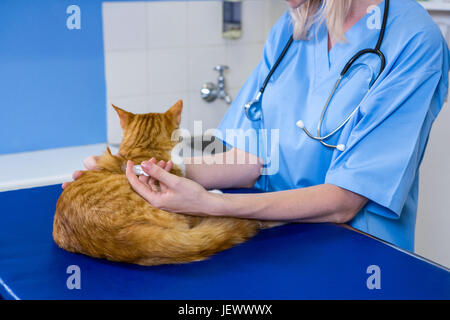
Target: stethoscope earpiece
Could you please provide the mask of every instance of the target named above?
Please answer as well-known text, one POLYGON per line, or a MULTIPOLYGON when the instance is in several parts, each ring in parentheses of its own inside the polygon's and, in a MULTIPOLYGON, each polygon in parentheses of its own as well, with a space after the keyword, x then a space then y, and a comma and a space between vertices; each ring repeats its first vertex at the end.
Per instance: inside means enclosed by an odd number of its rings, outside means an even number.
POLYGON ((336 149, 342 152, 345 150, 345 145, 343 144, 338 144, 336 147, 336 149))
POLYGON ((298 120, 300 121, 297 121, 296 125, 298 125, 296 126, 302 129, 306 128, 305 127, 304 122, 302 120, 298 120))

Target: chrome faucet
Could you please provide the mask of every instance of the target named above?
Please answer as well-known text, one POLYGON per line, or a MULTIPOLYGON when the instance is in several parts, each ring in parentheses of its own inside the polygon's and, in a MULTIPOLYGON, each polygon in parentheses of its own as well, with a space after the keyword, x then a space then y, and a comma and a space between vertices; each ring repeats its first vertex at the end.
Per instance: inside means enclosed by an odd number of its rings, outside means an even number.
POLYGON ((201 96, 206 102, 211 102, 217 99, 217 98, 224 99, 227 104, 231 104, 232 100, 230 96, 226 91, 224 71, 230 68, 225 65, 218 65, 213 69, 219 72, 218 82, 216 86, 213 82, 209 82, 205 83, 200 91, 201 96))

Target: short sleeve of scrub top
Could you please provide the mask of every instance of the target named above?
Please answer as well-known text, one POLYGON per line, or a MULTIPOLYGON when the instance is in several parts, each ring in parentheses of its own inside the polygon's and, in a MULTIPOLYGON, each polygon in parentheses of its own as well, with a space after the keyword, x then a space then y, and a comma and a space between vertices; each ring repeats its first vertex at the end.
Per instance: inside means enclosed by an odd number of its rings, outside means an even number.
MULTIPOLYGON (((327 141, 332 144, 345 144, 344 152, 323 147, 320 142, 309 139, 294 124, 301 118, 312 133, 316 128, 322 109, 343 66, 359 50, 375 46, 379 31, 367 29, 370 13, 346 33, 347 43, 337 43, 326 56, 328 34, 324 25, 314 28, 314 38, 306 41, 295 41, 288 55, 269 83, 263 98, 264 126, 268 128, 277 128, 280 132, 279 171, 270 178, 272 191, 306 187, 324 183, 336 185, 366 197, 369 201, 349 224, 356 228, 408 250, 413 250, 418 193, 418 173, 432 124, 444 104, 448 90, 449 51, 440 31, 422 7, 413 0, 392 0, 385 38, 381 49, 386 57, 386 67, 365 98, 360 92, 365 92, 364 66, 339 90, 324 119, 323 129, 325 134, 338 126, 364 97, 359 108, 339 134, 327 141)), ((243 105, 254 96, 292 31, 289 14, 285 14, 274 27, 265 46, 263 59, 245 85, 219 127, 219 131, 223 132, 225 128, 248 128, 252 126, 243 113, 243 105)), ((370 66, 372 62, 370 57, 364 64, 370 66)), ((241 148, 224 139, 229 145, 241 148)), ((378 6, 382 12, 384 2, 378 6)))

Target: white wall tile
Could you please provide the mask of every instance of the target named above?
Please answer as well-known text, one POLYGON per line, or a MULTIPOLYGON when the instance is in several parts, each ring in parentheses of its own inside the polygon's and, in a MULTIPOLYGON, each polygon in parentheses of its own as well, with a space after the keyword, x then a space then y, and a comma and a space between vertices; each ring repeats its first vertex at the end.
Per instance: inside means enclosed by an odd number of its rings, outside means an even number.
POLYGON ((187 6, 187 37, 189 46, 208 45, 216 45, 223 44, 224 40, 222 37, 222 1, 188 1, 187 6))
POLYGON ((119 144, 122 139, 122 130, 121 130, 119 117, 111 105, 112 104, 125 110, 135 113, 145 113, 152 112, 148 106, 148 101, 146 96, 131 96, 133 97, 109 98, 107 100, 107 131, 108 143, 119 144))
POLYGON ((148 48, 178 47, 187 45, 187 1, 164 1, 160 2, 147 2, 148 22, 148 48))
MULTIPOLYGON (((218 72, 214 70, 214 67, 220 64, 226 64, 225 46, 219 46, 217 47, 193 47, 188 49, 188 77, 189 75, 188 86, 188 90, 199 92, 202 86, 206 82, 212 82, 216 84, 219 74, 218 72)), ((224 75, 227 76, 227 70, 224 75)))
MULTIPOLYGON (((183 100, 183 109, 185 109, 188 98, 187 92, 172 92, 170 93, 156 94, 152 94, 148 97, 150 112, 156 112, 161 113, 166 111, 172 106, 179 100, 183 100)), ((184 112, 186 110, 183 110, 183 114, 184 112)))
POLYGON ((188 52, 186 48, 169 48, 167 49, 153 49, 148 52, 148 70, 147 72, 149 81, 148 82, 148 91, 150 94, 157 93, 161 93, 187 91, 188 85, 188 52))
POLYGON ((156 112, 161 113, 166 111, 174 104, 179 100, 183 100, 183 108, 181 120, 181 127, 185 127, 189 122, 190 117, 189 100, 189 96, 187 92, 170 92, 172 93, 153 94, 149 95, 148 99, 148 103, 150 111, 148 112, 156 112))
POLYGON ((226 52, 227 50, 227 65, 231 68, 228 71, 227 77, 230 88, 240 88, 245 82, 259 62, 262 58, 263 48, 264 47, 263 43, 258 43, 256 44, 247 44, 228 46, 226 52))
POLYGON ((106 51, 119 50, 144 49, 146 48, 147 17, 147 6, 145 2, 107 2, 102 4, 103 14, 103 34, 105 49, 106 51))
POLYGON ((205 101, 201 99, 199 92, 189 92, 189 104, 190 118, 187 127, 193 134, 194 121, 202 121, 203 132, 208 129, 216 128, 225 114, 228 109, 229 105, 223 100, 216 100, 211 103, 205 101))
POLYGON ((141 96, 146 95, 147 85, 146 63, 147 59, 145 51, 129 51, 125 52, 105 52, 105 67, 107 90, 107 97, 125 97, 135 95, 141 96))
MULTIPOLYGON (((415 252, 441 264, 450 268, 450 240, 448 231, 450 224, 450 216, 447 211, 450 204, 449 192, 450 188, 450 151, 447 147, 450 134, 450 130, 448 125, 450 118, 449 102, 447 101, 436 120, 431 131, 428 144, 420 170, 419 200, 416 227, 415 246, 415 252)), ((441 29, 448 43, 450 43, 450 36, 449 32, 450 24, 450 14, 442 12, 429 12, 441 29)))
POLYGON ((416 227, 416 241, 415 252, 444 265, 450 268, 450 245, 448 233, 450 225, 450 217, 448 210, 450 203, 449 193, 450 185, 450 149, 443 146, 448 146, 448 138, 450 135, 450 130, 448 124, 450 121, 450 112, 448 103, 443 108, 436 120, 431 131, 429 141, 420 170, 419 200, 416 227))
POLYGON ((155 94, 148 96, 137 96, 114 98, 108 98, 107 111, 108 143, 113 144, 120 144, 122 137, 122 130, 121 130, 119 117, 111 105, 113 104, 127 111, 139 114, 153 112, 158 113, 162 113, 166 111, 181 98, 183 100, 184 104, 182 116, 181 127, 186 127, 189 122, 189 101, 187 93, 178 93, 155 94))
POLYGON ((266 26, 264 38, 267 38, 269 32, 272 27, 285 12, 288 8, 288 4, 284 1, 276 0, 266 0, 266 6, 263 8, 266 10, 265 17, 266 26))
POLYGON ((265 28, 266 22, 264 18, 268 1, 264 0, 244 0, 242 4, 242 37, 236 41, 239 43, 258 42, 264 41, 265 33, 265 28))
POLYGON ((228 91, 232 99, 234 100, 237 96, 241 89, 241 87, 233 87, 235 88, 230 88, 228 91))

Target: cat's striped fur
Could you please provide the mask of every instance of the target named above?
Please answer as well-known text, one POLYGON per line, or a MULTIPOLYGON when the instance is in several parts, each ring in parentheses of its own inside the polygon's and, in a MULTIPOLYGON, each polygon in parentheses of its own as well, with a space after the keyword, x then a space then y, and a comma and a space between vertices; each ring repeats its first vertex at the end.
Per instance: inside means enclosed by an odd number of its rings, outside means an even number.
MULTIPOLYGON (((245 241, 257 233, 261 223, 257 221, 231 218, 201 217, 171 213, 153 207, 141 197, 133 191, 124 173, 124 168, 127 160, 132 160, 135 164, 153 158, 166 161, 170 160, 170 153, 176 142, 171 141, 171 133, 179 126, 182 108, 181 99, 165 113, 133 114, 114 107, 119 115, 124 135, 118 155, 112 155, 109 149, 98 160, 99 170, 92 170, 84 172, 81 177, 67 186, 58 200, 54 219, 53 236, 55 241, 60 247, 69 251, 85 254, 94 257, 143 265, 151 265, 181 263, 202 260, 215 253, 245 241)), ((181 171, 175 167, 171 173, 182 175, 181 171)))

